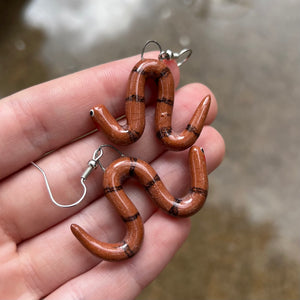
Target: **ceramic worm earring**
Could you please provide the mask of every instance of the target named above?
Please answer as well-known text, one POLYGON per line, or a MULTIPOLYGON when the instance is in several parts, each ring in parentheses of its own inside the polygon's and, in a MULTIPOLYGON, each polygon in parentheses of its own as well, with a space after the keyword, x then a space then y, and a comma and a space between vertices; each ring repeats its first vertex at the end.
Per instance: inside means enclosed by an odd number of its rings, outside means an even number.
POLYGON ((90 114, 97 127, 102 130, 113 143, 120 145, 128 145, 136 141, 142 136, 145 125, 145 83, 147 78, 153 78, 158 86, 158 91, 155 118, 156 135, 167 148, 174 151, 180 151, 188 148, 194 144, 200 134, 209 109, 211 99, 209 94, 201 101, 192 118, 181 134, 175 133, 172 128, 172 116, 174 101, 174 81, 170 70, 165 63, 166 60, 185 58, 177 64, 179 66, 189 58, 192 52, 190 49, 184 49, 178 54, 169 50, 162 51, 161 46, 155 41, 148 41, 142 50, 141 59, 133 68, 129 76, 127 92, 125 100, 125 113, 127 120, 127 125, 121 126, 118 122, 110 113, 104 105, 99 105, 92 108, 90 114), (160 48, 160 53, 157 59, 146 59, 143 57, 146 46, 150 43, 154 43, 160 48))
MULTIPOLYGON (((163 210, 169 214, 178 217, 187 217, 192 215, 199 211, 203 205, 206 199, 208 187, 208 182, 204 152, 199 147, 193 146, 189 151, 190 185, 189 192, 182 198, 176 198, 169 193, 156 171, 147 163, 139 159, 122 155, 120 158, 112 162, 105 170, 103 181, 104 191, 105 195, 113 205, 122 219, 126 226, 126 234, 122 241, 115 243, 108 243, 100 241, 94 238, 78 225, 72 223, 71 228, 72 232, 85 248, 95 255, 105 260, 116 261, 127 259, 137 253, 141 246, 144 234, 144 228, 142 219, 136 207, 128 197, 124 191, 122 185, 124 178, 132 177, 136 177, 141 185, 145 188, 151 199, 163 210)), ((99 148, 100 151, 108 145, 104 145, 99 148)))
POLYGON ((79 204, 86 195, 86 187, 84 183, 93 170, 100 166, 104 173, 103 183, 105 195, 115 208, 126 226, 126 233, 124 238, 119 243, 108 243, 97 240, 89 234, 77 224, 71 224, 71 230, 75 236, 85 248, 93 254, 105 260, 112 261, 117 261, 129 258, 136 254, 140 248, 143 240, 144 232, 143 222, 139 213, 135 206, 123 190, 123 182, 125 178, 136 177, 156 205, 169 214, 176 217, 188 217, 194 214, 200 210, 206 200, 208 188, 208 181, 205 158, 203 150, 193 145, 189 151, 190 189, 186 195, 182 198, 176 198, 170 194, 157 173, 149 164, 142 160, 135 158, 126 156, 113 146, 109 145, 102 145, 95 151, 92 159, 88 162, 88 166, 81 177, 81 183, 84 187, 84 192, 80 199, 74 203, 65 205, 61 204, 54 200, 48 182, 45 172, 37 165, 33 163, 43 174, 50 197, 53 203, 61 207, 70 207, 79 204), (105 147, 109 147, 116 151, 120 154, 120 158, 116 159, 105 169, 100 161, 105 147))

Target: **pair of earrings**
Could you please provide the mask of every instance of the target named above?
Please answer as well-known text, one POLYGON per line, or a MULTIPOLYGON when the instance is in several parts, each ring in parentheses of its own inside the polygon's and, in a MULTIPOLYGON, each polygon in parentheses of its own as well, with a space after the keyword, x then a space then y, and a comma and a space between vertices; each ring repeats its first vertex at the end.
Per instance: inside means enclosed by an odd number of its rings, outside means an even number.
POLYGON ((81 177, 81 183, 84 189, 81 197, 77 202, 67 205, 60 204, 54 200, 45 172, 37 165, 33 163, 43 174, 51 200, 60 207, 70 207, 79 204, 85 197, 87 190, 85 182, 90 173, 99 166, 104 172, 103 185, 105 194, 120 215, 126 226, 126 233, 124 239, 118 243, 107 243, 97 240, 78 225, 72 224, 71 229, 76 238, 80 241, 82 245, 95 255, 105 260, 118 261, 132 257, 140 249, 144 234, 144 226, 140 215, 136 207, 124 192, 122 184, 124 178, 136 177, 154 202, 162 209, 173 216, 186 217, 193 215, 203 206, 207 196, 208 182, 205 158, 203 150, 196 146, 192 146, 200 135, 210 106, 210 96, 205 97, 198 106, 190 122, 181 134, 174 133, 171 126, 174 97, 174 81, 171 72, 163 60, 179 59, 178 67, 187 60, 191 54, 191 50, 185 49, 178 54, 170 51, 163 51, 158 43, 154 41, 148 41, 142 50, 141 59, 133 68, 130 74, 125 102, 125 113, 128 123, 124 126, 119 125, 118 121, 112 116, 104 105, 95 106, 90 113, 98 128, 102 130, 113 143, 121 145, 128 145, 138 140, 143 133, 145 125, 145 83, 147 78, 153 78, 158 86, 158 95, 155 118, 157 136, 169 150, 180 151, 189 148, 189 164, 191 180, 189 192, 181 199, 173 197, 169 192, 154 169, 146 162, 134 157, 127 157, 112 145, 102 145, 94 153, 93 157, 88 163, 88 167, 81 177), (101 163, 104 147, 109 147, 119 153, 121 157, 114 161, 105 169, 101 163), (154 43, 159 47, 160 53, 158 59, 147 59, 143 57, 145 49, 149 43, 154 43))

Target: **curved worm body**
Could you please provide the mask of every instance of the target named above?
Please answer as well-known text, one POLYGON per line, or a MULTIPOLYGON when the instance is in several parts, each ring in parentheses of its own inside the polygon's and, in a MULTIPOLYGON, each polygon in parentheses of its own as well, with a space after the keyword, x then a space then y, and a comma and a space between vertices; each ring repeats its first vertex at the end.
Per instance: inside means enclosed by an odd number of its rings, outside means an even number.
POLYGON ((97 240, 76 224, 71 224, 71 230, 78 240, 91 252, 97 256, 105 260, 116 261, 126 259, 134 255, 140 248, 142 243, 144 232, 143 224, 139 212, 123 190, 122 181, 125 177, 136 177, 145 188, 155 203, 166 212, 174 216, 185 217, 191 216, 201 209, 206 199, 208 187, 208 182, 204 152, 198 147, 194 146, 189 150, 189 163, 191 179, 190 190, 183 198, 179 199, 172 196, 168 191, 156 172, 150 165, 143 161, 135 158, 126 157, 122 157, 111 163, 105 172, 103 182, 105 195, 110 200, 125 223, 127 231, 123 241, 116 243, 106 243, 97 240))
POLYGON ((154 78, 158 86, 158 95, 155 120, 156 130, 157 136, 168 149, 176 151, 187 149, 195 143, 200 134, 210 106, 210 96, 206 96, 201 102, 197 108, 191 120, 182 133, 178 134, 173 131, 171 125, 174 100, 174 81, 170 70, 163 61, 154 59, 143 59, 135 65, 130 74, 125 102, 125 111, 127 122, 126 126, 121 126, 113 116, 112 116, 104 105, 100 105, 93 108, 90 113, 97 126, 103 130, 104 132, 113 143, 121 145, 128 145, 138 140, 143 133, 145 125, 145 83, 147 78, 154 78))

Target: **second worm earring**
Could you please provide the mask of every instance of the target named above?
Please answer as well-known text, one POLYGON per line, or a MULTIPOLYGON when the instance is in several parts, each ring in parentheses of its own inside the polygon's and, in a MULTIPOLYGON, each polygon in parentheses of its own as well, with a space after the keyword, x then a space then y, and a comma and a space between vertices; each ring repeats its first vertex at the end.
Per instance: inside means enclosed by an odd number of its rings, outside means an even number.
MULTIPOLYGON (((171 215, 181 217, 187 217, 192 215, 199 211, 203 205, 206 199, 208 187, 208 182, 205 157, 201 149, 196 146, 192 146, 189 151, 190 188, 187 194, 182 198, 176 198, 171 195, 154 169, 146 162, 136 158, 122 156, 122 157, 112 162, 105 170, 103 181, 104 191, 106 196, 111 202, 126 225, 126 233, 122 241, 115 243, 108 243, 97 240, 78 225, 72 224, 71 229, 76 238, 93 254, 105 260, 116 261, 126 259, 137 253, 141 246, 144 234, 144 226, 140 214, 135 206, 123 189, 123 180, 127 177, 136 177, 140 183, 146 190, 153 201, 163 210, 171 215)), ((106 147, 107 145, 101 146, 106 147)))
POLYGON ((186 61, 192 50, 184 50, 179 54, 171 52, 170 50, 162 51, 160 45, 156 42, 150 40, 145 46, 142 52, 141 59, 134 67, 130 74, 125 102, 125 113, 127 120, 127 125, 121 126, 118 122, 110 113, 104 105, 95 106, 90 113, 97 126, 103 130, 103 131, 112 142, 119 145, 128 145, 138 140, 143 133, 145 126, 145 84, 147 78, 154 78, 158 86, 158 94, 155 119, 156 135, 168 149, 175 151, 180 151, 188 148, 194 144, 200 134, 209 109, 211 99, 209 94, 201 101, 192 118, 182 133, 178 134, 172 130, 172 116, 174 101, 174 80, 170 70, 165 63, 164 60, 176 59, 187 53, 189 54, 179 65, 186 61), (145 48, 150 42, 156 43, 160 49, 160 53, 158 59, 144 59, 143 56, 145 48))

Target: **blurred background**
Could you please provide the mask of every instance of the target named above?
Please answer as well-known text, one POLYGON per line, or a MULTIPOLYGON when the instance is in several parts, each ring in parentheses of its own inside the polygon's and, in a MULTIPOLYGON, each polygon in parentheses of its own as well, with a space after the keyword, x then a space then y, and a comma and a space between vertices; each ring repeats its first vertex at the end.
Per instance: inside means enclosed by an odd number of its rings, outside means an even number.
POLYGON ((223 134, 227 145, 226 157, 220 168, 210 175, 210 193, 207 203, 201 212, 192 219, 193 225, 190 237, 162 274, 140 295, 137 299, 253 299, 257 300, 278 299, 300 299, 300 202, 300 136, 299 131, 300 101, 300 1, 294 0, 143 0, 30 0, 0 1, 0 98, 32 85, 92 66, 139 53, 147 40, 154 39, 160 42, 163 48, 178 51, 185 47, 193 49, 193 55, 181 70, 181 85, 197 81, 204 83, 214 92, 219 103, 219 115, 213 125, 223 134))

